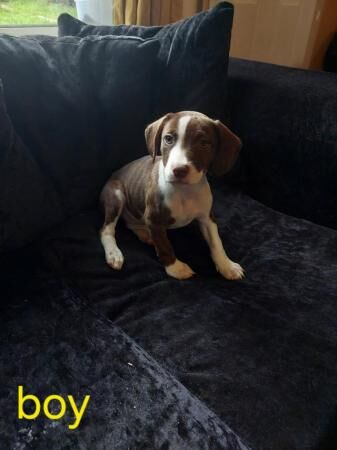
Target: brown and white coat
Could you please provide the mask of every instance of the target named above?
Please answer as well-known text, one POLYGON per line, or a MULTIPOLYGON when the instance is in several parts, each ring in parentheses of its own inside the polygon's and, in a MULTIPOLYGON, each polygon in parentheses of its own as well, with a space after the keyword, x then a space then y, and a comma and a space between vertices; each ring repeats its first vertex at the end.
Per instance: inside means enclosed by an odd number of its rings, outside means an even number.
POLYGON ((240 139, 219 121, 215 121, 200 113, 192 111, 185 111, 176 113, 170 113, 148 126, 145 132, 145 137, 150 155, 134 161, 114 173, 103 188, 101 199, 105 213, 105 218, 101 233, 101 241, 104 248, 107 263, 114 269, 121 269, 124 261, 122 253, 116 244, 115 231, 117 221, 121 215, 126 224, 142 241, 154 245, 158 256, 168 275, 178 279, 190 278, 195 273, 188 265, 177 259, 167 235, 167 229, 183 227, 194 220, 198 221, 202 233, 209 246, 212 258, 219 273, 230 280, 243 278, 243 270, 240 265, 230 260, 223 247, 212 212, 213 197, 206 175, 209 170, 217 176, 226 173, 232 166, 238 155, 241 145, 240 139))

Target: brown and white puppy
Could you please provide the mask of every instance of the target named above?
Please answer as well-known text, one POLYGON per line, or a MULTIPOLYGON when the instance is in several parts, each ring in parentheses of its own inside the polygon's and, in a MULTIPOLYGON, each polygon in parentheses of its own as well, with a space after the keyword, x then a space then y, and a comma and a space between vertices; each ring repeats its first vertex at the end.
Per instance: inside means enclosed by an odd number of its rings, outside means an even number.
POLYGON ((127 226, 143 241, 153 245, 168 275, 178 279, 188 279, 195 273, 188 265, 177 259, 167 235, 167 229, 182 227, 195 220, 199 222, 200 229, 209 246, 211 255, 217 269, 228 280, 242 279, 244 272, 240 265, 230 260, 223 247, 212 212, 212 194, 205 174, 210 171, 216 175, 222 175, 231 168, 238 155, 241 145, 241 140, 219 121, 214 121, 203 114, 191 110, 175 113, 170 113, 148 126, 145 131, 145 137, 150 155, 134 161, 114 173, 104 187, 101 197, 105 213, 105 220, 101 232, 101 241, 104 248, 107 263, 114 269, 121 269, 124 259, 115 239, 115 226, 121 214, 127 226))

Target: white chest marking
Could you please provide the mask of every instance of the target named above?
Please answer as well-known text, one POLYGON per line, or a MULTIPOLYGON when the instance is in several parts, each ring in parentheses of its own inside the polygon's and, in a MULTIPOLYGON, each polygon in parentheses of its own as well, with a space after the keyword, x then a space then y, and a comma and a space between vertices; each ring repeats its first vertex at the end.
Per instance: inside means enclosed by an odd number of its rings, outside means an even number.
POLYGON ((171 216, 175 219, 175 223, 169 228, 179 228, 187 225, 195 219, 203 217, 208 217, 212 206, 212 194, 208 183, 205 176, 199 183, 193 184, 174 184, 166 182, 164 174, 164 166, 161 160, 159 168, 159 173, 158 182, 159 188, 163 196, 164 205, 171 211, 171 216))

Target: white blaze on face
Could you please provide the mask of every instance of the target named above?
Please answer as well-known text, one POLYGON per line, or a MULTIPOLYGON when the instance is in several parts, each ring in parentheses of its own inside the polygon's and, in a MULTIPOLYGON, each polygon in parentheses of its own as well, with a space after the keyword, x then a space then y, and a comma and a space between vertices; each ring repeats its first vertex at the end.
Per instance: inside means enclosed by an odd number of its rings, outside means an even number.
POLYGON ((169 155, 164 171, 164 176, 167 181, 174 181, 175 177, 173 171, 175 169, 184 166, 189 166, 189 173, 184 181, 188 183, 195 183, 199 182, 203 174, 196 170, 195 166, 189 160, 187 156, 187 150, 189 149, 184 148, 184 140, 186 132, 187 127, 191 119, 191 115, 185 115, 180 117, 178 123, 177 136, 177 140, 176 142, 170 151, 169 155))
POLYGON ((173 170, 176 168, 190 164, 187 158, 186 151, 183 147, 184 138, 186 133, 186 129, 191 117, 186 115, 180 118, 178 122, 177 136, 177 140, 175 144, 172 148, 170 152, 169 157, 165 169, 165 174, 167 179, 174 177, 173 170))

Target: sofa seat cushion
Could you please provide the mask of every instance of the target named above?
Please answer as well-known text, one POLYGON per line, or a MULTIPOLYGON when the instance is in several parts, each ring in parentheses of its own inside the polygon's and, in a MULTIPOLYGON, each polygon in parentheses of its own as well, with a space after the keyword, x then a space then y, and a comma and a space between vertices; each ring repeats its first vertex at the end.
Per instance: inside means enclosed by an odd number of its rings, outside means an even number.
MULTIPOLYGON (((44 36, 15 38, 11 36, 0 35, 0 78, 3 84, 3 95, 6 106, 0 98, 1 127, 0 132, 0 169, 5 173, 15 173, 0 192, 0 213, 5 215, 6 237, 9 246, 19 246, 33 238, 37 233, 90 205, 96 204, 98 195, 105 181, 112 171, 146 152, 144 133, 145 126, 155 118, 151 114, 151 96, 153 68, 155 63, 159 44, 155 39, 144 42, 141 38, 125 36, 89 36, 85 38, 70 37, 59 39, 44 36), (21 158, 16 155, 18 140, 27 148, 21 158), (12 143, 8 143, 8 132, 2 130, 10 121, 12 143), (19 137, 14 143, 13 134, 19 137), (28 227, 23 226, 27 219, 28 227), (26 203, 22 209, 23 199, 26 203)), ((0 234, 0 247, 5 239, 0 234)), ((4 181, 1 177, 1 187, 4 181)))
MULTIPOLYGON (((2 295, 0 342, 1 351, 0 370, 1 374, 0 397, 1 416, 0 421, 1 448, 44 450, 49 447, 54 450, 75 449, 115 450, 138 449, 163 449, 250 450, 231 429, 121 330, 106 319, 88 310, 87 306, 77 294, 55 279, 38 278, 35 273, 34 282, 26 283, 24 288, 20 285, 20 291, 13 289, 11 295, 2 295), (79 407, 86 395, 90 395, 89 403, 77 428, 71 431, 68 427, 76 421, 69 409, 68 399, 66 414, 58 420, 47 419, 42 411, 35 420, 17 420, 18 385, 23 386, 24 395, 33 394, 43 402, 47 396, 55 394, 66 398, 71 394, 79 407)), ((25 413, 33 412, 32 404, 27 400, 24 404, 25 413)), ((48 406, 54 415, 57 411, 57 405, 48 406)))
POLYGON ((218 119, 225 119, 225 113, 227 101, 227 71, 233 13, 233 5, 227 2, 221 2, 213 8, 172 24, 164 26, 137 26, 133 25, 101 26, 88 25, 67 14, 63 14, 58 18, 59 36, 118 35, 138 36, 147 39, 155 37, 160 43, 160 49, 158 55, 157 79, 161 82, 153 88, 154 99, 154 112, 159 117, 164 114, 181 110, 197 110, 218 119))
POLYGON ((237 282, 226 281, 216 273, 204 243, 194 226, 169 232, 178 257, 189 263, 197 274, 192 280, 178 281, 167 277, 159 263, 152 248, 143 244, 121 225, 117 232, 118 243, 126 258, 125 267, 120 271, 113 271, 106 265, 98 234, 101 219, 95 212, 82 215, 48 237, 43 246, 48 261, 87 295, 90 307, 105 314, 132 337, 245 439, 254 448, 277 450, 286 449, 315 449, 327 442, 337 443, 337 434, 333 424, 336 417, 337 398, 336 369, 337 334, 336 330, 337 310, 336 306, 337 232, 269 209, 241 193, 218 187, 216 194, 216 213, 225 247, 232 258, 242 264, 246 272, 245 280, 237 282))

